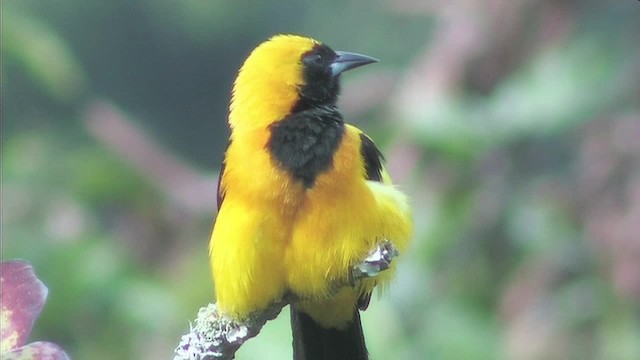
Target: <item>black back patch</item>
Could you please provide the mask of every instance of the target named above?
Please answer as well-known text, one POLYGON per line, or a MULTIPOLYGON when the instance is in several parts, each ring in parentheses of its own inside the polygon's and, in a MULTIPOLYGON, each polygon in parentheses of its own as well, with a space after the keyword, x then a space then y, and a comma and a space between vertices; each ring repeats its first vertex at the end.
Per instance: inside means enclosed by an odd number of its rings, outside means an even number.
POLYGON ((310 188, 314 185, 316 177, 321 173, 331 168, 333 164, 333 157, 344 135, 344 124, 342 116, 334 106, 322 106, 289 114, 282 120, 275 123, 270 127, 271 135, 267 146, 273 158, 278 162, 279 166, 290 173, 294 179, 302 181, 306 188, 310 188))
POLYGON ((360 151, 365 165, 366 179, 368 180, 382 182, 382 166, 381 162, 384 158, 383 154, 379 150, 374 143, 368 136, 363 133, 360 134, 361 142, 361 147, 360 151))

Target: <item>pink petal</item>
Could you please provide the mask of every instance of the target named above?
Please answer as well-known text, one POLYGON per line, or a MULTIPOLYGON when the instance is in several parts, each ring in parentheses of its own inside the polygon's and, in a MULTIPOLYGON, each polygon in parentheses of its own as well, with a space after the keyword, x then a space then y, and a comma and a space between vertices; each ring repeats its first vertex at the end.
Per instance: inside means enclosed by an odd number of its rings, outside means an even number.
POLYGON ((54 343, 46 342, 35 342, 2 354, 2 359, 5 360, 71 360, 64 350, 54 343))
POLYGON ((16 348, 25 344, 35 322, 46 301, 48 290, 40 280, 36 277, 32 267, 28 262, 21 260, 13 260, 0 262, 0 292, 1 312, 0 339, 2 343, 0 350, 3 353, 16 348))

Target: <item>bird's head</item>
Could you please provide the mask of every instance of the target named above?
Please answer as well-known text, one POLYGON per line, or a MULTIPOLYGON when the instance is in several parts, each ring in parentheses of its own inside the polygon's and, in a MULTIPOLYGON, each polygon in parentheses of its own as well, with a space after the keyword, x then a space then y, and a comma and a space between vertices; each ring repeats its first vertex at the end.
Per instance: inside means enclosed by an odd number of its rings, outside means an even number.
POLYGON ((329 47, 311 38, 291 35, 277 35, 266 41, 253 50, 242 66, 234 84, 229 122, 232 128, 264 128, 280 120, 290 113, 318 106, 335 104, 339 93, 339 79, 342 72, 377 61, 371 57, 358 54, 333 50, 329 47))

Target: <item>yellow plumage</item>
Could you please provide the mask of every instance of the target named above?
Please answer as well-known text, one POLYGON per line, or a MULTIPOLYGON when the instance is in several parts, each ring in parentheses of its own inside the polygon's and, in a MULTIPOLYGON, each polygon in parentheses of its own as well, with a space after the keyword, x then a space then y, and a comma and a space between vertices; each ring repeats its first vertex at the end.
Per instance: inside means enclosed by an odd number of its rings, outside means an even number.
POLYGON ((339 279, 346 279, 352 266, 362 261, 378 242, 388 238, 402 254, 407 249, 411 233, 410 213, 406 197, 394 187, 383 168, 383 182, 366 180, 366 166, 361 151, 362 144, 361 131, 350 125, 344 125, 344 131, 329 168, 319 173, 311 187, 306 186, 279 165, 268 149, 271 126, 288 115, 299 98, 299 89, 306 84, 302 70, 301 57, 320 43, 314 40, 295 36, 277 36, 257 47, 245 62, 234 85, 229 121, 232 130, 231 141, 226 154, 224 172, 221 177, 221 191, 224 195, 211 237, 210 247, 211 263, 219 308, 230 316, 242 319, 280 299, 288 291, 306 300, 297 305, 324 327, 343 328, 352 318, 357 300, 363 293, 370 293, 375 285, 390 280, 393 271, 386 271, 373 280, 364 281, 354 288, 345 287, 336 294, 330 291, 330 285, 339 279))

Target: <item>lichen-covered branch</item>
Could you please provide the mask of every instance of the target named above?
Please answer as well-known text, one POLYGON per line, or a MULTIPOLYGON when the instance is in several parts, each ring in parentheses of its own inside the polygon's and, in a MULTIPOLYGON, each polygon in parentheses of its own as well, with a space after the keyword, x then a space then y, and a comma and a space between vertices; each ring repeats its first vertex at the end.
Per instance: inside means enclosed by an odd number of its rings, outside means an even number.
MULTIPOLYGON (((264 310, 254 314, 241 323, 231 319, 219 311, 215 304, 210 304, 200 309, 193 325, 191 324, 189 333, 183 335, 174 355, 174 360, 224 360, 233 359, 236 352, 245 341, 258 335, 260 331, 267 321, 274 319, 286 305, 299 299, 292 297, 286 297, 282 301, 273 304, 264 310)), ((390 267, 392 261, 398 254, 396 249, 390 241, 384 240, 360 263, 354 265, 348 278, 336 283, 331 286, 336 290, 346 286, 353 286, 359 280, 376 276, 390 267)))

